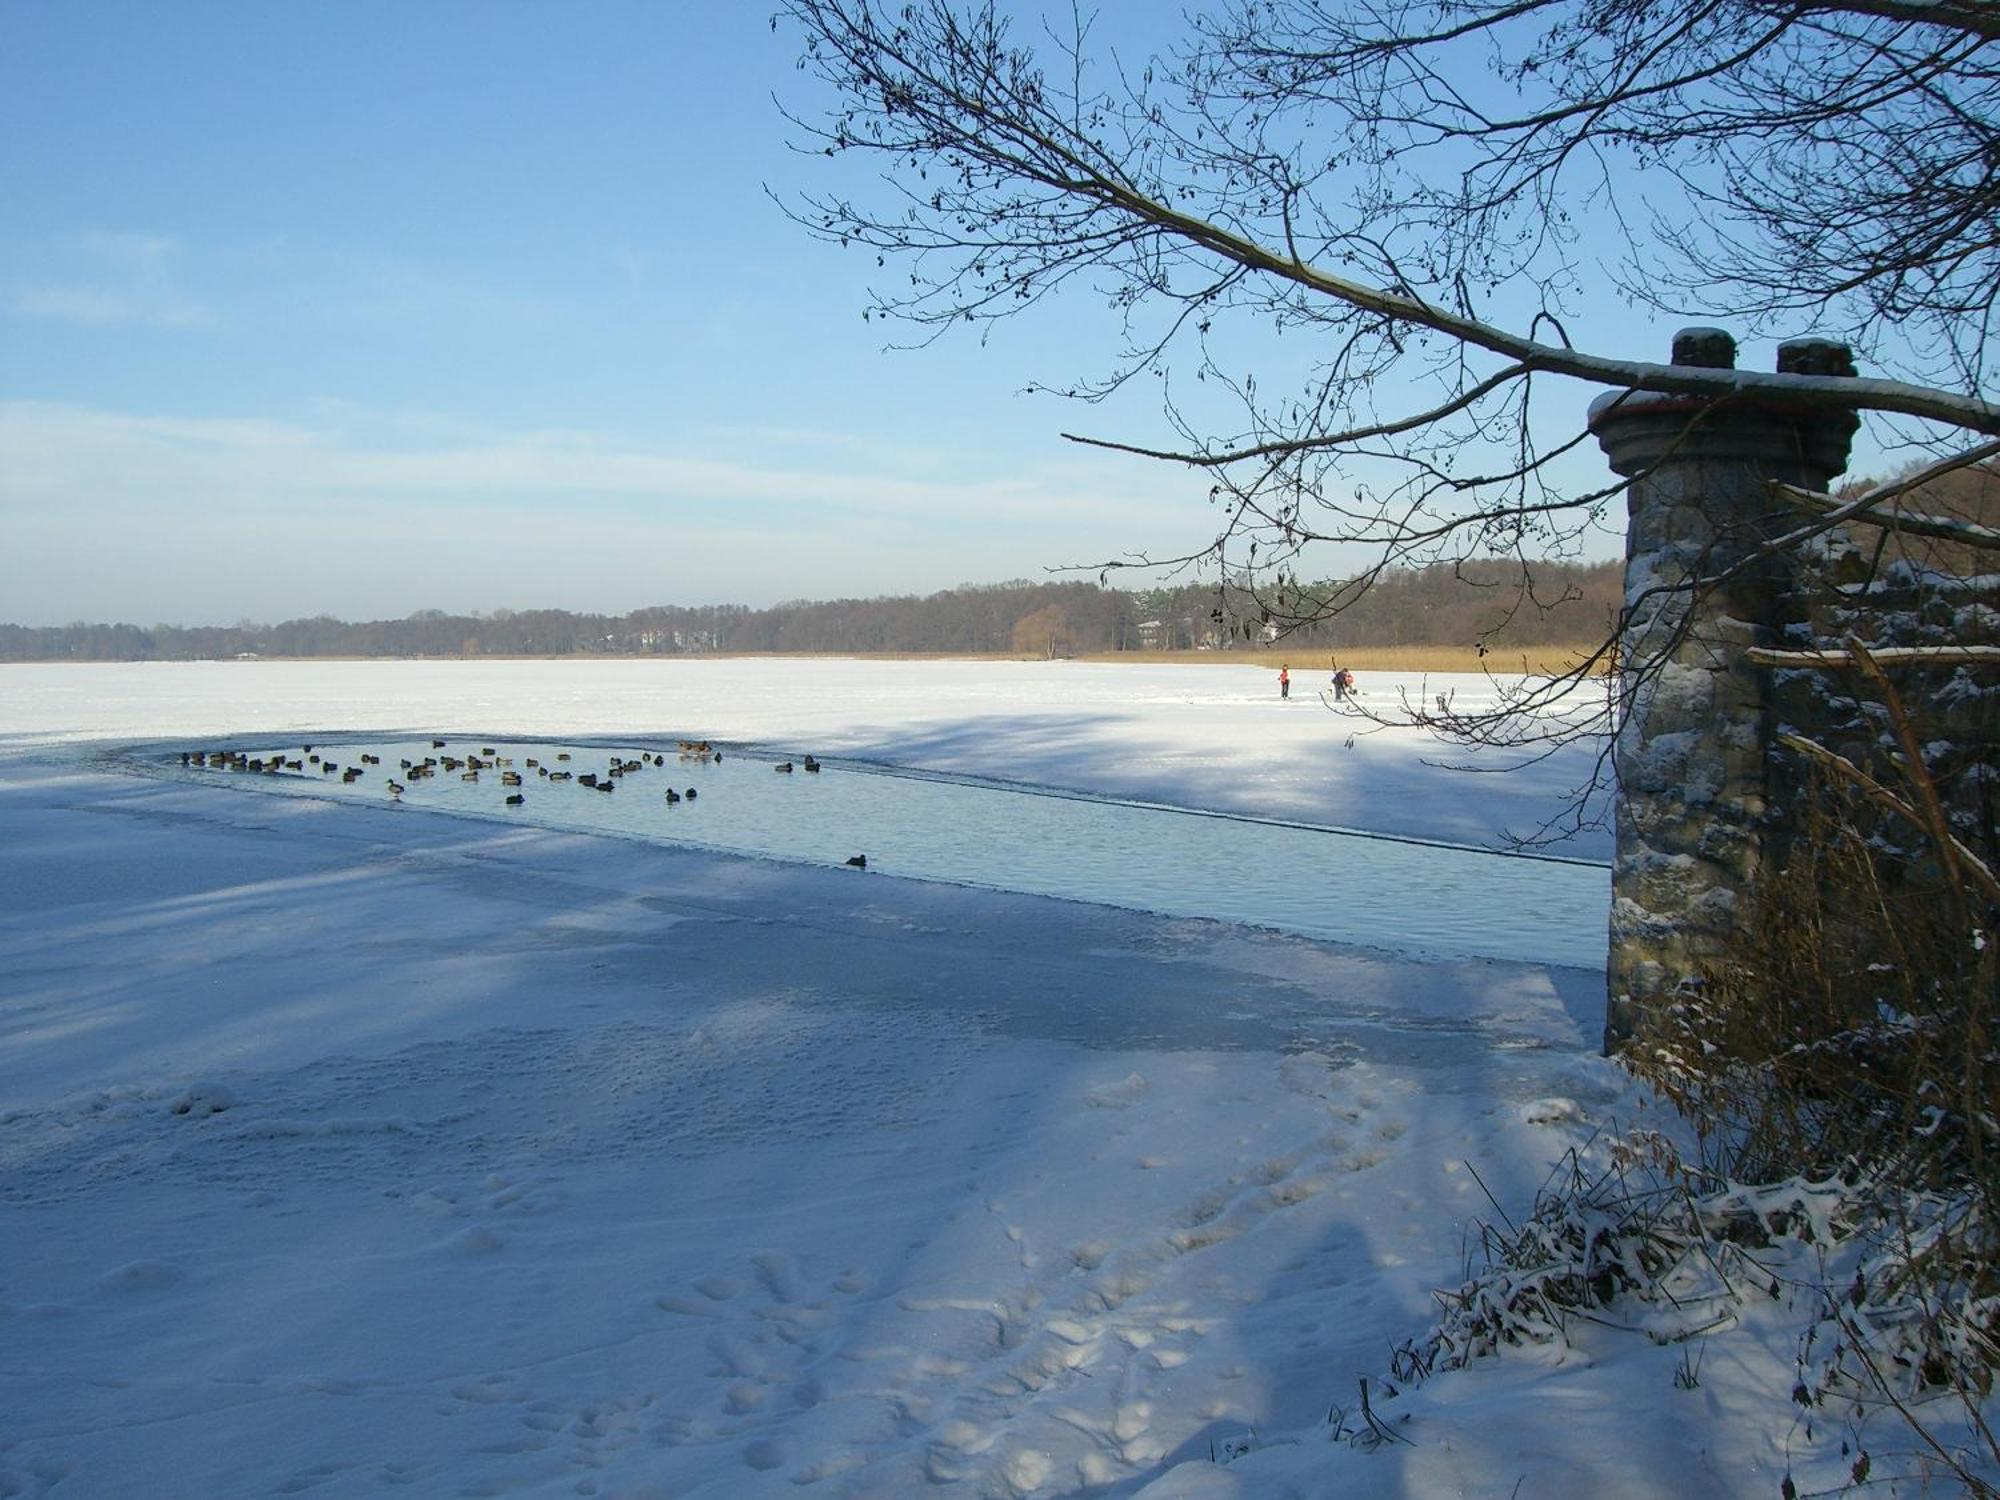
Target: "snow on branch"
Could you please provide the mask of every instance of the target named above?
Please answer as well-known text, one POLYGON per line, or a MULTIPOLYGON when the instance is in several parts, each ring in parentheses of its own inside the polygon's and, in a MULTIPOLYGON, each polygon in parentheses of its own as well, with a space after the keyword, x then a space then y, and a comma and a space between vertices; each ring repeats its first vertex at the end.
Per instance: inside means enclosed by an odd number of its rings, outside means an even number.
MULTIPOLYGON (((1907 647, 1873 647, 1870 653, 1876 662, 1886 667, 1959 666, 2000 666, 2000 646, 1976 645, 1935 645, 1907 647)), ((1831 670, 1857 669, 1860 664, 1851 652, 1843 649, 1787 649, 1752 647, 1746 650, 1747 659, 1757 665, 1781 668, 1813 668, 1831 670)))

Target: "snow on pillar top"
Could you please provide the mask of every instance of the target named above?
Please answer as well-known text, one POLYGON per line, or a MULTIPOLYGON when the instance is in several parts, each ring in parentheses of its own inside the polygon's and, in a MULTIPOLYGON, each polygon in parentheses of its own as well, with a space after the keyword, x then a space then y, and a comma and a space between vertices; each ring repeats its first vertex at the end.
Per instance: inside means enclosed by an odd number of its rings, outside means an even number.
POLYGON ((1776 368, 1781 373, 1854 377, 1857 371, 1849 346, 1832 340, 1816 338, 1802 338, 1783 343, 1778 347, 1776 368))
MULTIPOLYGON (((1615 472, 1630 477, 1680 463, 1734 462, 1751 464, 1764 477, 1823 491, 1845 467, 1851 438, 1859 423, 1853 410, 1805 402, 1768 389, 1738 391, 1726 397, 1639 391, 1607 391, 1590 404, 1589 423, 1615 472)), ((1781 374, 1854 376, 1855 366, 1846 345, 1810 337, 1781 345, 1776 366, 1781 374)), ((1682 329, 1673 340, 1672 363, 1685 367, 1735 369, 1736 339, 1725 329, 1699 326, 1682 329)))
POLYGON ((1673 338, 1671 362, 1678 365, 1728 369, 1736 366, 1736 340, 1728 331, 1717 327, 1697 326, 1681 329, 1673 338))

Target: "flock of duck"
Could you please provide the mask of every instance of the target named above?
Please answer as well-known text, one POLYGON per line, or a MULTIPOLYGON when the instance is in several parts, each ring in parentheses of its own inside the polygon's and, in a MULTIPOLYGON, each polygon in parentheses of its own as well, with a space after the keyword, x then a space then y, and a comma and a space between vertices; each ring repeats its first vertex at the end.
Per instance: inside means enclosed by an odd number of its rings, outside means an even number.
MULTIPOLYGON (((669 765, 666 754, 642 749, 635 760, 614 753, 606 770, 578 772, 571 768, 572 752, 556 752, 553 766, 536 757, 525 757, 518 771, 513 757, 499 755, 493 746, 483 746, 478 753, 450 754, 447 740, 435 738, 429 744, 434 753, 420 760, 400 759, 398 770, 402 780, 387 775, 385 783, 390 799, 399 801, 411 783, 433 778, 441 771, 468 783, 480 782, 482 773, 497 773, 499 785, 510 790, 503 803, 513 808, 525 805, 525 769, 551 785, 569 784, 607 794, 614 792, 625 778, 669 765)), ((337 777, 343 785, 355 784, 382 761, 378 755, 358 753, 358 763, 345 766, 316 752, 311 744, 304 744, 295 758, 288 751, 256 756, 228 749, 205 749, 180 752, 183 768, 217 769, 250 774, 337 777)), ((720 764, 724 755, 706 740, 679 740, 676 764, 720 764)), ((667 806, 698 800, 697 787, 673 788, 663 790, 667 806)), ((822 763, 808 753, 800 763, 806 773, 820 773, 822 763)), ((788 759, 774 764, 775 772, 792 775, 797 767, 788 759)), ((844 862, 849 867, 866 869, 866 855, 854 855, 844 862)))

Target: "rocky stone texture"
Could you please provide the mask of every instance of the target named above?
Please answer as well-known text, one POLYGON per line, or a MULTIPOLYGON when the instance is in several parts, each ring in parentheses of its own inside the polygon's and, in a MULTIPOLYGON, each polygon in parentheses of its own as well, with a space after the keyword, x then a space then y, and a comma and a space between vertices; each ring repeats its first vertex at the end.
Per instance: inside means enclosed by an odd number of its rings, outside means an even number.
MULTIPOLYGON (((1621 645, 1623 717, 1614 751, 1619 797, 1610 940, 1606 1047, 1613 1051, 1630 1039, 1641 1015, 1727 945, 1767 855, 1773 825, 1771 749, 1777 720, 1771 672, 1747 662, 1746 647, 1783 644, 1807 613, 1796 557, 1756 558, 1759 546, 1799 521, 1768 498, 1771 479, 1823 492, 1844 467, 1855 416, 1751 397, 1724 402, 1640 394, 1600 398, 1590 421, 1614 471, 1630 479, 1626 601, 1631 616, 1621 645), (1690 582, 1716 579, 1692 608, 1690 582)), ((1676 363, 1733 367, 1733 342, 1720 330, 1695 328, 1675 339, 1676 363)), ((1786 360, 1807 360, 1815 374, 1852 372, 1838 345, 1787 345, 1786 360)))
MULTIPOLYGON (((1801 556, 1800 618, 1787 628, 1785 646, 1840 649, 1853 637, 1874 648, 2000 644, 2000 575, 1970 573, 1901 561, 1883 562, 1874 529, 1857 529, 1853 535, 1837 532, 1801 556)), ((1890 667, 1886 672, 1911 719, 1957 837, 1991 860, 2000 816, 2000 682, 1992 670, 1953 665, 1890 667)), ((1773 698, 1777 720, 1858 764, 1901 795, 1910 791, 1896 765, 1898 749, 1887 711, 1855 673, 1782 669, 1773 674, 1773 698)), ((1791 796, 1806 784, 1800 769, 1781 748, 1773 755, 1774 849, 1793 824, 1791 796)), ((1927 841, 1899 819, 1886 817, 1870 830, 1885 846, 1928 858, 1927 841)))

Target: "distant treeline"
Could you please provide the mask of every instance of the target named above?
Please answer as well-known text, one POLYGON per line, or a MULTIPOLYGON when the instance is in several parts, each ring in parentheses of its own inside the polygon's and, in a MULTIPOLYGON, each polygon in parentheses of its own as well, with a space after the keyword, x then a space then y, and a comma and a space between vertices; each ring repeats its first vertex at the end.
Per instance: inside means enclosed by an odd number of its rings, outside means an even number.
POLYGON ((1127 592, 1086 582, 1015 582, 953 589, 931 595, 784 603, 767 608, 655 606, 616 616, 549 610, 505 610, 456 616, 428 609, 402 619, 352 622, 321 616, 268 625, 194 626, 75 623, 54 628, 0 624, 0 661, 198 660, 243 657, 451 657, 477 655, 677 655, 748 652, 1089 654, 1142 649, 1237 649, 1262 645, 1336 646, 1472 645, 1497 628, 1496 649, 1582 642, 1603 635, 1618 605, 1620 565, 1536 564, 1532 599, 1522 598, 1516 565, 1484 563, 1389 573, 1334 619, 1280 633, 1259 596, 1237 585, 1199 584, 1127 592))

